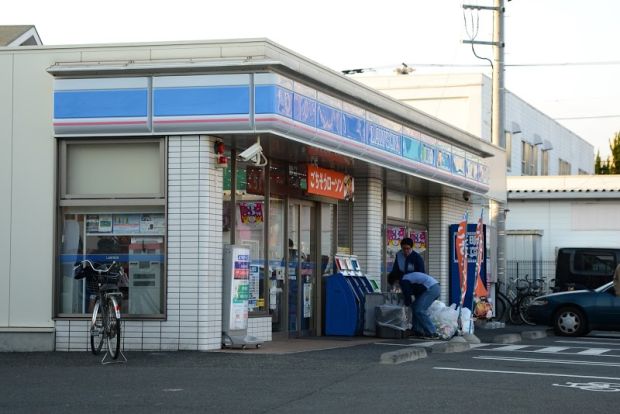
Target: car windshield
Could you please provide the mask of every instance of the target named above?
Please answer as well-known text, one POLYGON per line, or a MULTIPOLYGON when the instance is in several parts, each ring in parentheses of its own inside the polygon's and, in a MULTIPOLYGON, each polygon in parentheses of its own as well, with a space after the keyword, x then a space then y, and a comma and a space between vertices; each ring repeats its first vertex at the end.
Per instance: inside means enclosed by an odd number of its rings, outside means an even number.
POLYGON ((596 292, 600 292, 604 291, 610 287, 613 283, 614 282, 610 282, 608 283, 603 285, 595 289, 596 292))

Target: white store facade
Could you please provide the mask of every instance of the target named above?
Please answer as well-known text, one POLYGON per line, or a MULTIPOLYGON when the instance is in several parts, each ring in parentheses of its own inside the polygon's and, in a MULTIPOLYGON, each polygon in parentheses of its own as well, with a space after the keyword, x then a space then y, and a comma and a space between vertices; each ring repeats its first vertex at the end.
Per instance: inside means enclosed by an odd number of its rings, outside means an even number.
MULTIPOLYGON (((0 350, 86 350, 88 346, 88 288, 72 277, 72 266, 81 259, 121 262, 129 276, 123 304, 123 348, 129 350, 219 350, 222 339, 222 251, 225 244, 242 244, 250 247, 256 289, 251 292, 248 333, 268 342, 276 334, 291 336, 319 336, 323 334, 322 277, 330 273, 334 253, 345 252, 357 255, 364 273, 383 286, 390 265, 389 234, 423 235, 419 249, 426 259, 427 271, 442 281, 442 299, 448 298, 449 225, 457 222, 466 210, 473 216, 484 206, 491 237, 500 206, 506 199, 504 151, 470 134, 428 116, 307 59, 266 39, 228 41, 5 48, 0 49, 0 128, 1 158, 0 191, 6 195, 0 202, 0 350), (237 155, 259 141, 264 157, 257 162, 242 159, 237 155), (351 194, 346 195, 324 188, 327 179, 351 182, 351 194), (309 298, 302 311, 302 293, 309 298), (476 198, 476 213, 470 195, 476 198)), ((492 263, 493 242, 488 243, 492 263)))

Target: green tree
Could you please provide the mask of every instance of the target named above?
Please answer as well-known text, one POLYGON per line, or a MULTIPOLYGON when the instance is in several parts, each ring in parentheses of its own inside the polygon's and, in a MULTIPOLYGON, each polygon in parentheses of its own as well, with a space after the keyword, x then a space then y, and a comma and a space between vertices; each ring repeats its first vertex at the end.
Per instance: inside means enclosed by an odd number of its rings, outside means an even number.
POLYGON ((609 174, 620 174, 620 132, 616 132, 614 138, 610 142, 610 146, 611 156, 608 163, 609 170, 609 174))
POLYGON ((595 159, 594 171, 595 175, 599 175, 602 174, 602 164, 600 154, 600 150, 598 150, 595 159))

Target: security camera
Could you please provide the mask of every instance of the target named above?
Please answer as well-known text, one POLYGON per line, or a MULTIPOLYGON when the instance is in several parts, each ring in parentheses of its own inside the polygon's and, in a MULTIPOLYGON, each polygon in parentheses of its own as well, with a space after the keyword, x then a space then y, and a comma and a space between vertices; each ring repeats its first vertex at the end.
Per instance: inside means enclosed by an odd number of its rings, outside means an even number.
POLYGON ((469 201, 471 197, 471 193, 467 191, 464 191, 462 194, 463 200, 467 202, 469 201))
POLYGON ((252 160, 259 160, 260 156, 261 153, 262 155, 262 149, 261 145, 257 142, 252 145, 248 148, 239 154, 239 158, 246 162, 252 160))

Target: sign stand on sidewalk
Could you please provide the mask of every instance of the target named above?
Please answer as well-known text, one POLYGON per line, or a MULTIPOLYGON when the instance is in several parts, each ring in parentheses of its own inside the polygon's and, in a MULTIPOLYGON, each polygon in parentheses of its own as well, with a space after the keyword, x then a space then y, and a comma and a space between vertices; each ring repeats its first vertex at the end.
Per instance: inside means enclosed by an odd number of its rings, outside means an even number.
POLYGON ((248 246, 230 245, 224 246, 223 267, 223 276, 224 280, 223 285, 223 316, 222 343, 223 347, 246 349, 248 347, 253 347, 260 348, 264 342, 260 339, 247 334, 249 287, 250 253, 248 246))

